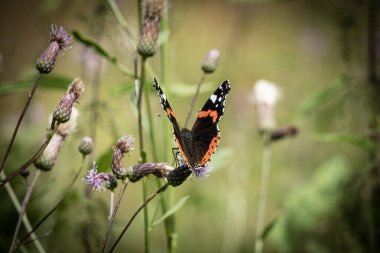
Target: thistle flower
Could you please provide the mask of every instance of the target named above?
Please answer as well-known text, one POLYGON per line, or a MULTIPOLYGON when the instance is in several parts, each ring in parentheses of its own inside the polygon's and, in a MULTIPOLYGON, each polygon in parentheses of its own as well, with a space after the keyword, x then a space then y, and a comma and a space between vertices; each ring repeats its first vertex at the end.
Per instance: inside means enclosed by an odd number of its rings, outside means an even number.
POLYGON ((144 163, 142 164, 137 164, 128 168, 127 169, 127 176, 131 182, 136 182, 143 178, 144 177, 152 174, 159 178, 163 178, 167 176, 174 168, 171 166, 165 164, 159 163, 144 163))
POLYGON ((179 167, 176 168, 169 173, 167 177, 168 182, 171 186, 176 187, 180 185, 191 175, 193 171, 189 168, 187 164, 184 164, 179 167))
POLYGON ((145 4, 145 8, 144 21, 142 29, 140 34, 137 48, 140 55, 146 58, 154 55, 156 51, 157 39, 159 34, 160 26, 160 21, 163 9, 163 4, 164 4, 163 0, 147 0, 145 4))
POLYGON ((50 44, 41 55, 37 60, 36 67, 38 71, 42 74, 46 74, 51 72, 54 67, 60 49, 66 50, 65 51, 69 49, 72 42, 72 37, 65 31, 63 27, 58 28, 56 24, 52 24, 50 34, 50 44))
POLYGON ((209 176, 209 172, 211 169, 209 165, 205 165, 205 166, 194 168, 196 169, 192 169, 193 171, 194 176, 197 178, 201 179, 205 179, 209 176))
POLYGON ((34 161, 34 164, 36 168, 44 171, 50 171, 54 166, 64 137, 58 134, 55 134, 52 138, 50 142, 40 157, 34 161))
POLYGON ((127 169, 123 167, 121 161, 125 154, 134 149, 132 146, 134 142, 134 137, 130 135, 126 135, 125 132, 120 139, 117 142, 114 148, 111 167, 113 173, 117 179, 120 179, 124 180, 127 176, 127 169))
POLYGON ((205 74, 213 73, 216 69, 220 58, 220 52, 216 49, 211 49, 206 56, 203 61, 201 67, 205 74))
POLYGON ((75 78, 71 84, 70 85, 67 91, 54 111, 53 115, 52 128, 52 130, 57 123, 59 123, 58 124, 67 122, 70 118, 73 106, 80 98, 80 97, 84 90, 84 85, 82 81, 78 78, 75 78))
POLYGON ((107 173, 101 172, 102 173, 97 173, 97 166, 94 160, 92 169, 90 169, 82 180, 86 183, 93 186, 93 190, 100 191, 104 191, 106 188, 112 191, 117 187, 117 181, 115 177, 107 173))
POLYGON ((91 154, 93 150, 93 142, 91 138, 89 137, 83 137, 80 141, 78 148, 81 154, 85 156, 91 154))
POLYGON ((289 127, 281 128, 277 129, 272 131, 271 134, 271 140, 274 141, 279 140, 283 138, 289 137, 293 137, 298 134, 298 128, 294 126, 287 126, 289 127))
POLYGON ((265 131, 271 130, 275 128, 276 123, 275 116, 275 106, 280 95, 279 89, 277 88, 275 84, 263 79, 259 79, 255 84, 253 90, 252 100, 256 106, 258 126, 260 130, 265 131))

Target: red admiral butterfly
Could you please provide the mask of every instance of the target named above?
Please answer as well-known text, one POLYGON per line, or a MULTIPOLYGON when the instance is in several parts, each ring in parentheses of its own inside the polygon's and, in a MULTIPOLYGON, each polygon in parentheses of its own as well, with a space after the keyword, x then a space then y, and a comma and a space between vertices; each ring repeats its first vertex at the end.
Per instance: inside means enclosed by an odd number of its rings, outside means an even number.
POLYGON ((230 90, 230 84, 228 80, 223 82, 215 91, 206 102, 201 111, 198 113, 197 118, 191 130, 191 131, 185 128, 180 129, 171 107, 167 99, 156 80, 155 78, 153 86, 156 88, 162 106, 173 126, 174 139, 178 146, 179 150, 183 157, 187 165, 191 168, 203 167, 210 159, 218 145, 220 139, 220 135, 218 127, 218 123, 224 112, 225 100, 230 90))

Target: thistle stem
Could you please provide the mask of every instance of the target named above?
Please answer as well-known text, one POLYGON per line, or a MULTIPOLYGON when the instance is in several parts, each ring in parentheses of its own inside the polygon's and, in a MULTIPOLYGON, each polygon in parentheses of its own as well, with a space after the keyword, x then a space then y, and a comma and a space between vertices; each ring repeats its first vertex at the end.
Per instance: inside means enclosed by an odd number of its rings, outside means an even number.
POLYGON ((189 120, 195 105, 196 100, 199 94, 201 85, 203 84, 205 78, 205 74, 203 72, 197 86, 196 92, 193 98, 190 106, 188 110, 187 116, 185 121, 184 128, 186 128, 188 124, 189 120))
MULTIPOLYGON (((45 251, 42 245, 33 230, 30 222, 26 214, 22 217, 22 221, 26 230, 27 231, 28 231, 37 249, 39 253, 45 253, 45 251)), ((21 205, 10 183, 6 183, 8 184, 5 184, 5 188, 16 209, 18 213, 21 211, 21 205)), ((1 173, 1 178, 5 178, 6 177, 3 171, 1 173)))
POLYGON ((123 236, 135 218, 144 207, 146 207, 148 203, 152 200, 159 194, 163 192, 168 188, 169 184, 170 183, 167 183, 159 189, 154 193, 147 198, 143 203, 134 213, 130 219, 127 224, 124 228, 121 233, 116 240, 112 246, 109 252, 110 253, 112 253, 123 236))
POLYGON ((30 103, 39 84, 41 79, 41 75, 42 74, 38 73, 35 80, 34 84, 31 91, 30 91, 25 105, 20 115, 15 128, 13 132, 13 134, 9 143, 6 151, 0 165, 0 172, 2 171, 5 164, 12 148, 13 144, 17 134, 18 130, 25 115, 30 103))
POLYGON ((21 209, 19 213, 19 217, 16 226, 11 245, 9 252, 11 253, 14 252, 16 244, 16 242, 19 232, 21 225, 22 220, 24 215, 31 196, 35 185, 37 180, 41 173, 41 170, 37 169, 35 173, 32 180, 31 184, 28 186, 27 191, 25 195, 24 199, 22 203, 21 209))
MULTIPOLYGON (((140 78, 140 82, 138 86, 137 102, 138 118, 138 130, 139 136, 140 158, 140 162, 145 164, 146 160, 146 155, 144 149, 143 137, 142 118, 142 110, 141 105, 145 79, 145 68, 146 58, 142 57, 141 69, 140 78)), ((149 233, 150 235, 149 226, 149 215, 147 207, 144 211, 144 230, 145 252, 150 253, 150 246, 149 233)), ((145 201, 147 197, 148 187, 145 177, 142 181, 143 193, 143 200, 145 201)), ((135 74, 136 76, 137 70, 137 64, 135 64, 135 74)), ((139 79, 135 76, 135 77, 135 81, 139 79)))
POLYGON ((266 201, 268 184, 268 180, 270 171, 271 157, 271 150, 270 133, 266 131, 263 136, 263 150, 261 180, 260 188, 258 198, 258 211, 256 223, 256 232, 255 249, 254 253, 261 253, 263 249, 263 240, 261 237, 263 230, 265 219, 266 205, 266 201))
POLYGON ((63 194, 61 198, 56 204, 30 231, 21 239, 18 245, 22 245, 28 238, 30 236, 51 216, 57 209, 62 202, 71 190, 78 178, 80 174, 84 167, 85 161, 85 156, 83 156, 82 163, 80 167, 76 173, 73 179, 70 184, 66 190, 63 194))
POLYGON ((127 187, 129 181, 125 181, 123 187, 120 191, 117 198, 116 204, 110 217, 106 232, 99 251, 100 252, 102 253, 105 252, 106 247, 110 234, 111 229, 116 215, 116 213, 120 205, 122 198, 127 187))
POLYGON ((11 180, 18 175, 25 169, 29 167, 34 161, 40 157, 50 142, 51 139, 57 131, 58 125, 56 125, 54 130, 50 131, 43 144, 42 145, 32 158, 31 158, 17 170, 13 172, 5 178, 0 181, 0 187, 11 180))

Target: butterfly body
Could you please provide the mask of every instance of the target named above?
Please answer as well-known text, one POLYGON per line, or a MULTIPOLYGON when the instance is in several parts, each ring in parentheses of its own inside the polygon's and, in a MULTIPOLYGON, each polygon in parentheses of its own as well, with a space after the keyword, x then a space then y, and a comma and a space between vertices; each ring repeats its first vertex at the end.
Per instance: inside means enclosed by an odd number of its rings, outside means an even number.
POLYGON ((218 127, 218 123, 224 112, 224 106, 226 97, 230 89, 230 85, 229 81, 225 81, 211 96, 198 114, 195 122, 191 130, 184 128, 180 128, 175 117, 172 109, 167 99, 156 80, 154 78, 154 85, 160 98, 160 101, 162 106, 173 126, 173 132, 175 141, 178 146, 180 152, 186 163, 192 169, 205 166, 208 162, 213 154, 220 140, 220 133, 218 127))

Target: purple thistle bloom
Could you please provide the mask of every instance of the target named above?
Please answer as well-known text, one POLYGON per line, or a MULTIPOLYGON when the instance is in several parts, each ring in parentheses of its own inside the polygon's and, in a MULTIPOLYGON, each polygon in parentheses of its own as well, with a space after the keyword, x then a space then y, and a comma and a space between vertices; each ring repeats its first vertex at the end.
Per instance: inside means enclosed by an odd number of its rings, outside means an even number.
POLYGON ((202 167, 199 167, 192 169, 193 173, 194 176, 199 179, 205 179, 209 176, 209 172, 211 169, 209 165, 206 165, 202 167))
POLYGON ((104 191, 107 187, 107 189, 112 190, 117 187, 117 182, 115 178, 111 175, 107 173, 101 172, 102 173, 97 173, 97 167, 95 161, 93 163, 93 168, 87 172, 83 180, 86 183, 93 186, 93 190, 100 191, 104 191))

